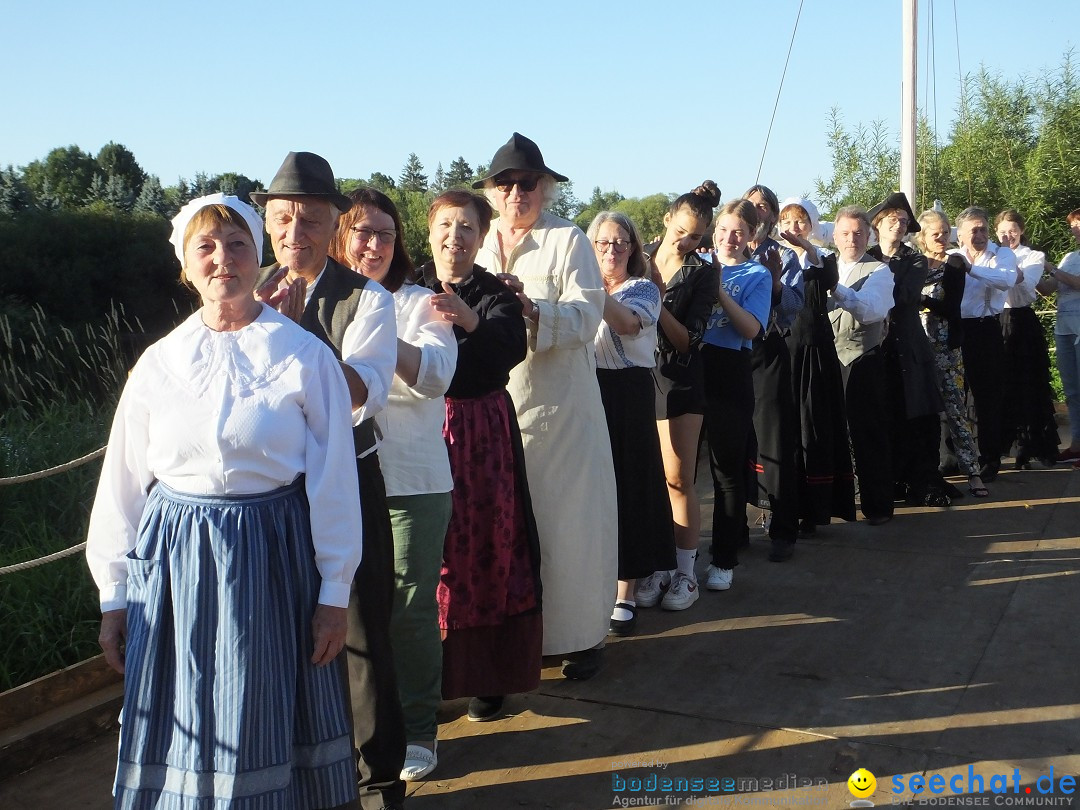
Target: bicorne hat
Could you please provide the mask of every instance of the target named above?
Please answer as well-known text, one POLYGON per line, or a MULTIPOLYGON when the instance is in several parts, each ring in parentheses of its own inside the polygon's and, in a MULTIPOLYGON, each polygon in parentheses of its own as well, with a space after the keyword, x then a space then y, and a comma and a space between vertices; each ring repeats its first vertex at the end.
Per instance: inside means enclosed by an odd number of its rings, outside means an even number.
POLYGON ((883 211, 893 209, 901 210, 907 213, 909 219, 907 233, 913 233, 921 231, 921 227, 918 222, 912 210, 906 195, 902 192, 894 192, 888 196, 885 200, 876 205, 867 212, 868 218, 871 223, 883 211))
POLYGON ((532 140, 514 131, 510 139, 495 153, 486 176, 473 183, 473 188, 482 189, 486 182, 507 171, 515 170, 542 173, 552 176, 557 181, 566 182, 569 178, 547 167, 539 148, 532 140))
POLYGON ((352 205, 352 201, 338 191, 332 170, 328 162, 319 155, 309 152, 290 152, 275 175, 268 190, 264 192, 251 192, 250 197, 256 204, 265 207, 267 200, 274 197, 319 197, 329 200, 342 212, 348 211, 352 205))

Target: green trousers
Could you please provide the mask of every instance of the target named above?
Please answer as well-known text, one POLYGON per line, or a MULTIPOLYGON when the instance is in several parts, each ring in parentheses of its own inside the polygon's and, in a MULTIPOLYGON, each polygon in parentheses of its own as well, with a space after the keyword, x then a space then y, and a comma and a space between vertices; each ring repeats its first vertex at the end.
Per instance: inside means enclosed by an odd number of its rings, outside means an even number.
POLYGON ((441 698, 442 652, 436 593, 440 577, 444 541, 452 507, 450 492, 404 496, 388 496, 387 500, 393 532, 395 559, 395 587, 390 629, 398 687, 408 743, 436 740, 437 725, 436 714, 441 698))

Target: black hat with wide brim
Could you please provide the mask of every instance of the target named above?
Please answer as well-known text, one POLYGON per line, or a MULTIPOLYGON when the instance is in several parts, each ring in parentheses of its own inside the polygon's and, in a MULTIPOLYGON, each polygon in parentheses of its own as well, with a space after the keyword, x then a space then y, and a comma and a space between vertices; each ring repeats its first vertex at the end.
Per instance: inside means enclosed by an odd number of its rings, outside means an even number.
POLYGON ((329 200, 342 212, 348 211, 352 205, 352 201, 338 191, 330 164, 319 155, 309 152, 290 152, 275 175, 268 190, 264 192, 252 192, 249 197, 257 204, 264 207, 268 199, 276 197, 316 197, 329 200))
POLYGON ((868 218, 871 223, 882 211, 894 209, 901 210, 907 213, 909 219, 907 233, 913 233, 921 231, 921 227, 918 222, 913 212, 906 195, 902 192, 894 192, 883 201, 876 205, 867 212, 868 218))
POLYGON ((568 177, 556 172, 545 165, 541 151, 534 141, 514 131, 510 139, 495 153, 486 176, 473 183, 473 188, 482 189, 486 182, 507 171, 524 171, 548 174, 560 182, 568 181, 568 177))

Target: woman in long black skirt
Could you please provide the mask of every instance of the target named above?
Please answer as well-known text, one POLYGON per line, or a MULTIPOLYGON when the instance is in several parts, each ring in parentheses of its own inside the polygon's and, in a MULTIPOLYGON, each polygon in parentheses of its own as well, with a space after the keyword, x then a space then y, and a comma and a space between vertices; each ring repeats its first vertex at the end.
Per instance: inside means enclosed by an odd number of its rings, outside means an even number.
POLYGON ((1001 447, 1008 448, 1016 441, 1016 469, 1029 469, 1031 458, 1037 458, 1045 467, 1053 467, 1057 460, 1059 439, 1055 420, 1048 346, 1043 328, 1032 306, 1037 299, 1036 285, 1041 280, 1046 259, 1045 254, 1024 244, 1025 228, 1024 218, 1014 209, 1007 209, 996 216, 995 225, 999 244, 1014 250, 1022 279, 1008 291, 1001 319, 1005 347, 1006 379, 1003 408, 1003 433, 1001 447))
POLYGON ((603 318, 594 343, 598 378, 611 444, 617 489, 619 541, 618 592, 610 623, 611 634, 629 635, 636 625, 635 580, 675 567, 673 524, 656 424, 654 384, 651 370, 655 363, 656 326, 662 304, 658 287, 646 277, 648 269, 637 229, 628 217, 618 212, 600 212, 591 224, 587 235, 594 245, 606 292, 603 318))

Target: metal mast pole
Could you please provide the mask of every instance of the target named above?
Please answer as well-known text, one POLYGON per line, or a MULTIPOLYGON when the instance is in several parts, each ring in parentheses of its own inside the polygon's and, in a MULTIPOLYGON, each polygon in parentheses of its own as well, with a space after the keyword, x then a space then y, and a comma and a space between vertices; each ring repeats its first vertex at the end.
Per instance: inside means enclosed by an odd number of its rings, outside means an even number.
POLYGON ((902 92, 900 190, 905 193, 913 209, 918 212, 918 203, 916 197, 916 94, 917 68, 917 0, 903 0, 903 36, 901 93, 902 92))

